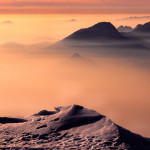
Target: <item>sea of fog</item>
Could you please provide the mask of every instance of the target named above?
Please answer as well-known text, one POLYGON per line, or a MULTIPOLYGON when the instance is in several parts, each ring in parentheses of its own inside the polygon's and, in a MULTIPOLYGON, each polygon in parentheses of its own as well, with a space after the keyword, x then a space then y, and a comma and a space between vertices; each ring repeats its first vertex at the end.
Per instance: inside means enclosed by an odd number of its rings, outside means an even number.
POLYGON ((97 111, 102 114, 106 115, 116 123, 132 131, 146 136, 150 136, 150 132, 149 128, 150 124, 149 116, 150 112, 149 105, 150 107, 150 68, 149 64, 150 64, 149 58, 141 57, 129 57, 106 55, 86 55, 86 53, 79 53, 80 58, 75 58, 71 56, 75 53, 71 50, 70 53, 48 53, 36 52, 37 45, 29 47, 28 46, 24 47, 21 45, 16 48, 11 45, 10 48, 7 44, 7 48, 3 45, 0 49, 0 111, 0 116, 21 116, 30 115, 44 109, 49 110, 53 110, 54 107, 75 104, 83 105, 83 106, 97 111))
POLYGON ((50 44, 60 40, 77 30, 87 27, 102 21, 110 21, 117 27, 121 25, 128 25, 134 28, 137 24, 142 23, 142 24, 149 21, 149 17, 143 17, 150 14, 128 14, 124 15, 96 14, 79 15, 74 14, 40 15, 18 15, 12 14, 10 15, 1 15, 0 20, 0 31, 1 35, 0 46, 0 116, 20 116, 31 115, 43 109, 51 110, 55 107, 64 105, 77 104, 82 105, 87 108, 95 110, 102 114, 106 115, 116 123, 134 132, 150 137, 150 132, 149 128, 150 124, 149 116, 150 112, 149 108, 150 104, 150 52, 138 50, 131 50, 122 51, 118 50, 108 51, 102 51, 98 54, 87 53, 78 51, 80 58, 71 57, 77 52, 70 49, 68 53, 57 50, 52 50, 48 48, 50 44))

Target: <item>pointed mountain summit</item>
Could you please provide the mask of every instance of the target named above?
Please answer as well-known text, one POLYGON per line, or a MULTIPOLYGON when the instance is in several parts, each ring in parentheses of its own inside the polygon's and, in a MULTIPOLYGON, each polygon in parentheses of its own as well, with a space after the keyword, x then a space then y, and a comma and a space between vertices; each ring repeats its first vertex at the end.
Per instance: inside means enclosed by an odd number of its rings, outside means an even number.
POLYGON ((84 57, 85 56, 81 57, 83 56, 79 53, 77 52, 73 54, 66 62, 67 65, 72 65, 72 67, 76 67, 79 68, 84 67, 88 67, 92 66, 92 68, 94 64, 93 61, 88 58, 84 57))
POLYGON ((72 59, 78 59, 82 58, 79 53, 74 53, 71 58, 72 59))
POLYGON ((88 41, 92 41, 109 40, 117 40, 115 39, 119 40, 126 39, 123 35, 121 35, 115 27, 109 22, 102 22, 97 24, 96 24, 91 27, 87 28, 81 29, 75 32, 69 36, 64 39, 65 40, 77 40, 88 41))

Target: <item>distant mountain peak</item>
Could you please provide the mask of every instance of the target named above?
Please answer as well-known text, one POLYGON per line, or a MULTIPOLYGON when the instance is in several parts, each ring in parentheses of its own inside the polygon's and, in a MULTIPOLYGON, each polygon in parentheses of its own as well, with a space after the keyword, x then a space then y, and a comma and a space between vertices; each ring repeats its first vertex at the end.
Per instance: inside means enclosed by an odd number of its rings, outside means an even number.
POLYGON ((71 58, 74 58, 72 59, 77 58, 82 58, 79 53, 74 53, 71 58))
POLYGON ((117 29, 109 22, 101 22, 99 23, 98 23, 88 28, 81 29, 75 32, 63 40, 66 40, 64 41, 69 40, 76 40, 89 41, 93 41, 91 42, 95 41, 98 42, 96 41, 111 40, 119 40, 126 39, 123 35, 119 33, 117 29))
POLYGON ((142 27, 142 24, 138 24, 134 29, 134 30, 140 27, 141 25, 142 27))
POLYGON ((137 25, 137 26, 134 30, 134 32, 146 32, 144 33, 149 32, 150 32, 150 22, 148 22, 142 25, 141 24, 137 25))
POLYGON ((113 32, 111 31, 117 31, 115 27, 109 22, 102 22, 98 23, 94 25, 91 27, 89 28, 94 29, 96 29, 100 31, 107 32, 111 32, 109 31, 113 32))
POLYGON ((120 32, 131 32, 133 30, 132 27, 128 26, 124 26, 122 25, 120 26, 116 29, 120 32))

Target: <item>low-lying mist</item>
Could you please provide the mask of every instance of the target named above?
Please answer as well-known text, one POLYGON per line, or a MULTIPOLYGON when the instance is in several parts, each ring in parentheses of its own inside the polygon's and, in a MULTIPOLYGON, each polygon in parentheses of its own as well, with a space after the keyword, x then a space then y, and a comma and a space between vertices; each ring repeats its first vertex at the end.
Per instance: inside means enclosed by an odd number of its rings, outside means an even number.
POLYGON ((0 110, 1 116, 19 116, 30 115, 44 109, 50 110, 57 106, 74 104, 78 104, 95 110, 107 116, 120 125, 132 131, 146 136, 150 136, 149 128, 150 124, 149 116, 150 112, 149 105, 150 107, 150 74, 149 59, 142 58, 122 57, 107 55, 103 55, 91 56, 84 53, 79 53, 80 57, 72 57, 74 52, 58 54, 48 54, 21 52, 25 49, 20 48, 19 52, 11 48, 7 49, 3 46, 0 53, 0 96, 1 101, 0 110))

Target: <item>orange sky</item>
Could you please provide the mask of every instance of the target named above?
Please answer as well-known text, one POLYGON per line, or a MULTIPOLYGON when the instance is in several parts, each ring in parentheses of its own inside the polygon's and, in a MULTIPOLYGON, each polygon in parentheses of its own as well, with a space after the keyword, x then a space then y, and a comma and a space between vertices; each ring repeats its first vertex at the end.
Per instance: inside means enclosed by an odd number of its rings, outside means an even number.
POLYGON ((126 1, 120 0, 1 0, 0 5, 0 13, 142 13, 150 13, 150 1, 148 0, 133 0, 135 1, 127 0, 126 1))

